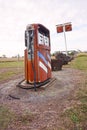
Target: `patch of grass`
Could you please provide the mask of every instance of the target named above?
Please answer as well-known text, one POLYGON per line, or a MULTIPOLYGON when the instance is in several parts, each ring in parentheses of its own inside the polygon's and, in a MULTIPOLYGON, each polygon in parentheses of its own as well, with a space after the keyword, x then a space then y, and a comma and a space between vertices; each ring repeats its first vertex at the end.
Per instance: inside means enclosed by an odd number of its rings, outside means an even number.
POLYGON ((86 117, 87 113, 87 104, 82 104, 80 105, 79 105, 75 107, 68 110, 66 110, 65 115, 70 118, 73 123, 78 123, 85 122, 87 119, 87 115, 86 117))
POLYGON ((64 117, 68 119, 67 120, 65 123, 65 126, 69 127, 70 125, 70 128, 74 128, 76 130, 82 130, 80 129, 85 130, 87 129, 83 129, 87 127, 87 121, 86 123, 87 119, 87 104, 82 104, 80 105, 79 105, 70 109, 67 109, 64 114, 64 117), (69 125, 66 125, 67 124, 69 125))
MULTIPOLYGON (((69 109, 65 109, 67 110, 65 111, 63 116, 64 120, 66 117, 67 119, 65 123, 65 127, 68 128, 69 127, 74 130, 86 130, 87 126, 87 85, 85 82, 84 84, 80 86, 80 87, 76 92, 76 94, 73 100, 73 96, 72 99, 73 101, 75 98, 75 102, 78 102, 74 105, 70 107, 73 107, 69 109)), ((85 79, 86 80, 87 82, 87 79, 85 79)))
POLYGON ((5 72, 0 75, 0 80, 2 80, 7 79, 15 74, 15 72, 9 71, 7 72, 5 72))
POLYGON ((87 55, 83 54, 85 55, 82 54, 81 56, 81 54, 78 56, 71 62, 70 67, 72 67, 78 69, 87 71, 87 55))
POLYGON ((1 69, 0 76, 0 81, 2 81, 12 77, 13 76, 20 73, 23 73, 24 69, 24 62, 22 61, 5 61, 7 62, 3 61, 5 62, 0 62, 0 71, 1 69))
POLYGON ((20 114, 20 115, 15 113, 11 111, 5 106, 0 106, 0 130, 7 130, 5 129, 10 128, 11 130, 11 126, 13 128, 15 128, 16 125, 16 128, 20 128, 20 126, 25 126, 29 125, 29 123, 33 121, 36 115, 35 114, 35 113, 28 112, 26 113, 20 114))
POLYGON ((70 128, 72 130, 86 130, 87 126, 87 54, 81 54, 79 55, 71 62, 69 67, 75 68, 83 71, 84 73, 84 81, 82 81, 79 85, 78 91, 77 89, 75 92, 74 99, 73 96, 71 100, 74 101, 75 99, 76 104, 72 106, 71 107, 70 109, 66 109, 66 110, 63 114, 63 120, 65 120, 64 125, 66 129, 70 128))
POLYGON ((80 53, 76 56, 79 57, 83 57, 87 56, 87 53, 80 53))
POLYGON ((35 114, 34 114, 30 112, 26 112, 28 113, 23 113, 23 114, 17 117, 17 122, 20 122, 20 124, 25 125, 27 125, 34 120, 35 114))
POLYGON ((16 76, 15 75, 20 73, 24 71, 18 70, 14 70, 16 69, 12 70, 9 70, 0 74, 0 81, 1 81, 11 78, 12 76, 16 76))
MULTIPOLYGON (((64 111, 63 119, 67 118, 67 119, 64 125, 65 125, 66 128, 70 127, 72 129, 73 127, 73 130, 75 129, 76 130, 86 130, 87 126, 87 84, 85 84, 84 87, 83 87, 78 90, 77 91, 75 97, 74 97, 76 101, 74 102, 78 102, 76 104, 71 107, 73 108, 67 109, 66 109, 65 113, 64 111)), ((73 97, 72 98, 73 100, 73 97)))
POLYGON ((80 84, 79 90, 76 92, 76 96, 77 100, 79 100, 82 104, 87 103, 87 73, 85 71, 84 82, 80 84))
POLYGON ((83 104, 87 103, 87 85, 84 90, 83 88, 81 89, 80 87, 79 91, 77 91, 76 99, 78 100, 83 104))
POLYGON ((10 68, 23 67, 24 66, 24 62, 22 61, 3 61, 5 62, 0 62, 0 68, 10 68))
POLYGON ((10 112, 8 108, 4 106, 0 106, 0 128, 1 130, 5 130, 8 126, 15 118, 14 114, 11 112, 10 112))

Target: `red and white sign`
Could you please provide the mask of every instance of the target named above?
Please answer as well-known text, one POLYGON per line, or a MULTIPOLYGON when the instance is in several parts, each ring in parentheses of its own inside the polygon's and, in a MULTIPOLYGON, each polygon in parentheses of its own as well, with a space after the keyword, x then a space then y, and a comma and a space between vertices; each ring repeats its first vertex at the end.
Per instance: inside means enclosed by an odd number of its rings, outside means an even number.
POLYGON ((72 31, 72 24, 70 23, 63 23, 65 24, 61 24, 56 26, 57 32, 58 33, 60 33, 66 31, 72 31))
POLYGON ((70 24, 66 25, 65 26, 65 31, 72 31, 72 25, 70 24))
POLYGON ((61 25, 59 26, 57 26, 57 33, 59 33, 63 32, 63 26, 61 25))

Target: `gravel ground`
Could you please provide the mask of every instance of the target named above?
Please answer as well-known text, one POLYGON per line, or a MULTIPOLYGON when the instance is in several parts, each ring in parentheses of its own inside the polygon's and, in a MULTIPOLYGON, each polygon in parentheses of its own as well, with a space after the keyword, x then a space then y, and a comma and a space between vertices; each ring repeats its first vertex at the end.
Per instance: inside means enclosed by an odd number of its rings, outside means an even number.
POLYGON ((27 90, 16 87, 16 84, 24 78, 23 75, 19 75, 3 83, 0 83, 0 104, 2 104, 6 105, 13 111, 20 116, 24 113, 26 112, 31 113, 31 114, 33 118, 30 120, 29 121, 28 125, 17 123, 19 124, 11 123, 9 126, 6 130, 59 130, 63 127, 62 124, 63 123, 60 119, 61 112, 62 114, 66 108, 70 107, 71 102, 70 102, 69 98, 73 95, 76 89, 78 89, 79 83, 81 82, 82 76, 83 75, 81 71, 75 69, 67 68, 63 68, 62 71, 56 71, 52 72, 52 77, 54 78, 55 76, 56 80, 53 83, 45 87, 38 88, 36 92, 33 90, 27 90), (9 96, 10 95, 11 95, 17 98, 16 99, 9 96))

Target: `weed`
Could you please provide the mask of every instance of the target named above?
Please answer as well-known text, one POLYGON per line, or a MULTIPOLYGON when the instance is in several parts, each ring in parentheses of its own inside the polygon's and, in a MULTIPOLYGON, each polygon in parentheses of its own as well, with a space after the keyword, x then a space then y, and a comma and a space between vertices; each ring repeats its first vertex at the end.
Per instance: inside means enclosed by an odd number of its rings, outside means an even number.
POLYGON ((8 126, 12 121, 15 117, 13 113, 9 111, 9 109, 8 108, 4 106, 0 106, 0 128, 3 130, 7 128, 8 126))

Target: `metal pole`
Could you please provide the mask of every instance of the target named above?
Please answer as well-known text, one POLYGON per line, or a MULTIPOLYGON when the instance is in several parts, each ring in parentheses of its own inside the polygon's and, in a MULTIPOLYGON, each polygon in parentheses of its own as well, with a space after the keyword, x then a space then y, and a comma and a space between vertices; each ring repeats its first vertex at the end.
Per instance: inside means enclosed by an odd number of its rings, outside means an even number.
POLYGON ((68 56, 67 45, 66 38, 65 29, 65 25, 63 25, 63 30, 64 34, 65 44, 66 53, 68 56))

